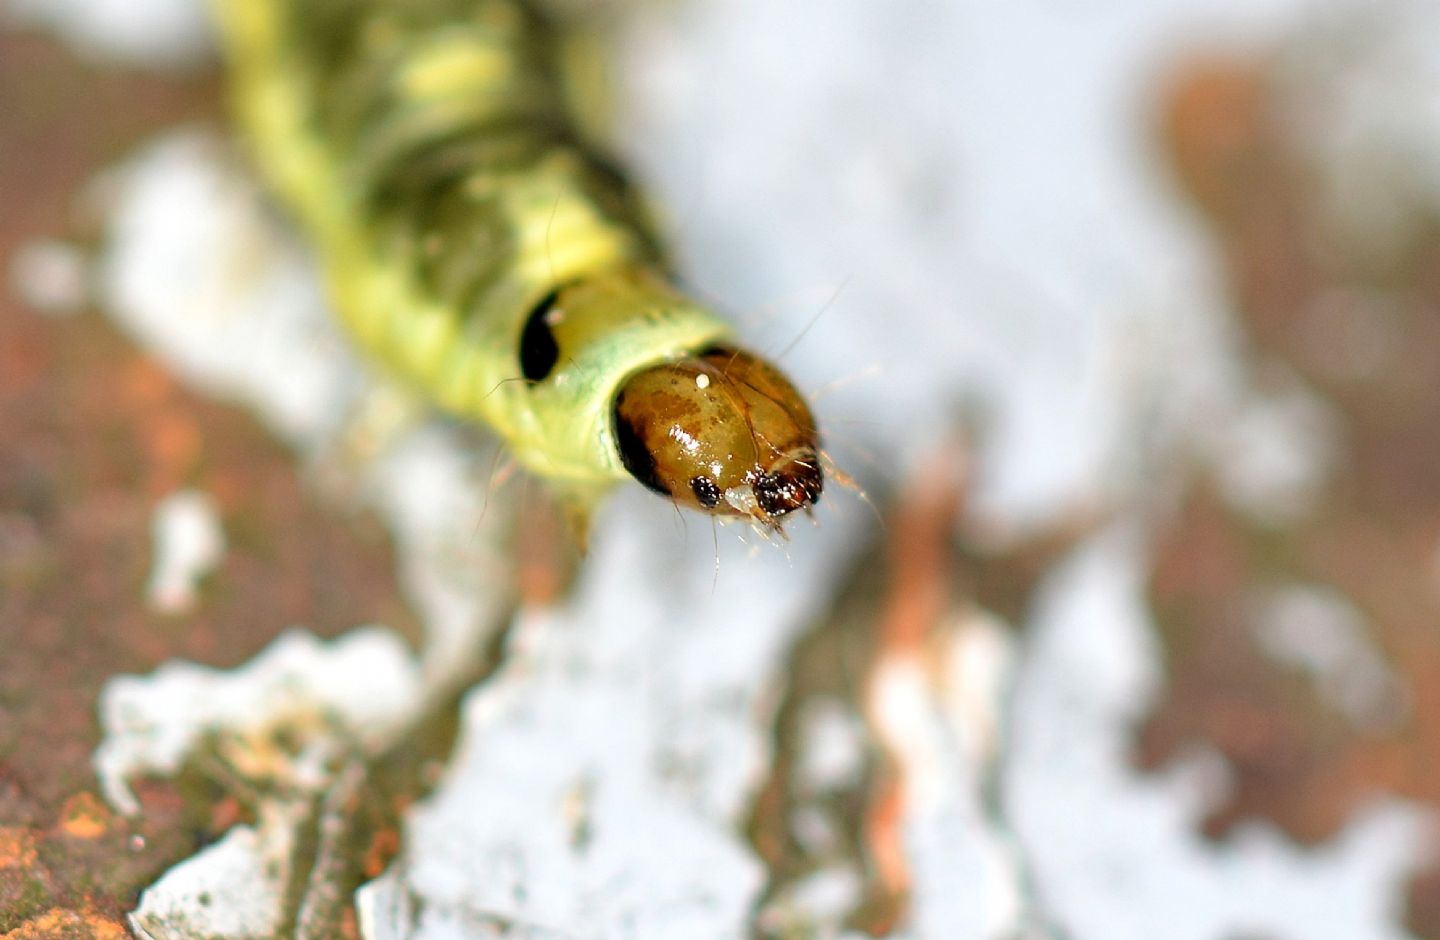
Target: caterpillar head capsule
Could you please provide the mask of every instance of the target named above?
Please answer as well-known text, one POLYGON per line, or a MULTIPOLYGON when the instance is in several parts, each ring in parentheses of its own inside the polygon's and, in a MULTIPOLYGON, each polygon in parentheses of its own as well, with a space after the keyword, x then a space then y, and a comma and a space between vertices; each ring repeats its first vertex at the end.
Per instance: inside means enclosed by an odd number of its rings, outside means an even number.
POLYGON ((647 368, 627 378, 613 404, 616 437, 624 466, 639 482, 683 505, 715 515, 747 518, 769 529, 778 530, 782 516, 817 503, 823 487, 818 435, 812 415, 799 392, 775 367, 751 353, 720 346, 693 356, 647 368))

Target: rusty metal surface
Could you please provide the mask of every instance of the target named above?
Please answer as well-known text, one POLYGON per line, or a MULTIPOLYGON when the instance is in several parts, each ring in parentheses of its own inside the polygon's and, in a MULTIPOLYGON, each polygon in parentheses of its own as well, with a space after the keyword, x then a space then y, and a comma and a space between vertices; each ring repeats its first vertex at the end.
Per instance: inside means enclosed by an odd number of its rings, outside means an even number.
MULTIPOLYGON (((946 655, 978 629, 973 618, 999 613, 1010 624, 1025 624, 1045 575, 1105 521, 1100 513, 1078 512, 1059 518, 1042 530, 1000 539, 973 515, 970 444, 957 439, 935 450, 899 492, 886 499, 888 530, 876 533, 848 569, 833 602, 791 650, 784 696, 777 709, 772 730, 773 758, 751 806, 746 831, 771 876, 759 904, 758 930, 762 936, 785 936, 785 923, 770 910, 805 878, 844 859, 863 873, 864 888, 845 920, 846 927, 874 937, 887 937, 906 924, 915 880, 905 846, 904 822, 913 785, 876 690, 886 669, 913 667, 940 686, 946 655), (863 769, 846 786, 817 786, 805 769, 807 722, 822 710, 842 708, 863 725, 863 769), (840 838, 820 851, 803 839, 807 816, 827 819, 840 838)), ((988 816, 1009 833, 999 779, 1002 761, 998 759, 981 772, 981 798, 988 816)), ((1057 929, 1036 898, 1024 902, 1037 909, 1036 935, 1048 935, 1057 929)))
MULTIPOLYGON (((1247 359, 1261 386, 1299 381, 1319 396, 1338 420, 1339 452, 1314 512, 1281 524, 1258 519, 1225 500, 1211 470, 1200 469, 1158 544, 1149 599, 1168 652, 1169 686, 1142 733, 1138 754, 1144 766, 1159 767, 1196 739, 1218 748, 1233 770, 1233 790, 1206 822, 1207 832, 1221 838, 1246 819, 1272 820, 1297 840, 1313 844, 1332 836, 1355 813, 1382 793, 1397 793, 1440 807, 1440 648, 1436 534, 1440 527, 1440 285, 1440 227, 1428 226, 1376 264, 1339 253, 1320 216, 1323 168, 1294 136, 1295 115, 1286 112, 1274 58, 1258 57, 1193 62, 1177 73, 1163 108, 1163 143, 1179 178, 1219 244, 1247 359), (1384 660, 1398 679, 1396 717, 1357 725, 1297 670, 1266 655, 1259 637, 1258 601, 1266 590, 1293 583, 1334 590, 1358 610, 1384 660), (1355 354, 1374 333, 1383 334, 1384 358, 1358 369, 1355 354), (1320 319, 1348 302, 1358 320, 1348 333, 1320 319)), ((1410 884, 1408 926, 1422 937, 1440 937, 1440 875, 1433 868, 1410 884)))
MULTIPOLYGON (((1206 468, 1194 470, 1177 514, 1160 529, 1147 596, 1167 653, 1168 688, 1135 743, 1140 765, 1162 769, 1196 740, 1217 748, 1233 770, 1231 795, 1206 823, 1207 834, 1223 841, 1241 820, 1269 819, 1302 843, 1329 838, 1373 795, 1392 792, 1440 808, 1440 685, 1435 553, 1440 449, 1420 429, 1437 427, 1440 230, 1429 232, 1384 270, 1358 270, 1315 249, 1315 221, 1308 213, 1316 169, 1284 134, 1263 60, 1192 64, 1178 76, 1166 100, 1161 138, 1176 171, 1222 249, 1251 365, 1303 377, 1342 418, 1343 459, 1317 515, 1287 525, 1261 524, 1226 501, 1206 468), (1304 678, 1266 654, 1256 636, 1251 596, 1285 578, 1334 587, 1361 610, 1400 682, 1409 717, 1391 726, 1357 728, 1304 678), (1298 342, 1316 298, 1335 289, 1385 295, 1400 311, 1398 357, 1368 380, 1337 377, 1324 349, 1298 342)), ((119 819, 94 795, 95 698, 104 680, 179 656, 223 667, 242 663, 293 622, 327 636, 377 618, 413 633, 378 526, 325 511, 305 490, 292 459, 246 415, 195 397, 93 315, 43 319, 0 290, 0 789, 0 937, 120 937, 138 890, 244 816, 241 803, 205 778, 141 785, 142 822, 119 819), (201 488, 219 501, 231 547, 192 615, 168 617, 148 612, 140 601, 150 553, 150 514, 157 500, 181 485, 201 488)), ((1082 519, 997 551, 944 542, 939 525, 963 494, 917 492, 888 549, 881 538, 857 566, 852 591, 791 653, 791 682, 775 718, 776 757, 750 811, 749 841, 770 869, 767 899, 821 864, 785 833, 806 799, 847 826, 845 850, 863 861, 866 899, 850 923, 879 935, 902 917, 908 878, 894 851, 893 763, 874 725, 866 728, 868 771, 856 788, 818 795, 800 793, 789 745, 807 699, 837 699, 863 717, 865 675, 878 659, 919 645, 944 610, 976 606, 1023 624, 1045 576, 1095 521, 1082 519)), ((87 69, 46 41, 0 32, 0 270, 27 238, 75 234, 74 198, 89 176, 151 130, 188 116, 215 116, 213 79, 173 82, 87 69)), ((1421 937, 1440 937, 1440 867, 1409 885, 1408 924, 1421 937)), ((384 828, 365 852, 364 874, 375 875, 395 849, 396 830, 384 828)))
MULTIPOLYGON (((147 671, 174 656, 226 667, 245 661, 289 624, 301 624, 326 637, 379 617, 413 635, 414 621, 396 591, 386 539, 375 523, 324 510, 302 484, 293 460, 251 417, 199 399, 124 341, 95 313, 48 319, 27 308, 7 286, 0 293, 0 669, 0 935, 11 937, 123 937, 122 915, 158 873, 223 832, 240 815, 239 805, 212 788, 153 783, 138 788, 145 811, 137 823, 117 817, 97 798, 90 756, 98 741, 96 698, 103 681, 119 673, 147 671), (180 486, 202 489, 218 503, 230 549, 204 585, 194 613, 168 616, 148 611, 141 598, 151 555, 151 514, 158 499, 180 486)), ((190 117, 216 117, 214 78, 173 81, 86 67, 51 42, 0 31, 0 270, 8 272, 17 249, 34 237, 84 237, 88 223, 76 214, 77 196, 90 177, 156 129, 190 117)))

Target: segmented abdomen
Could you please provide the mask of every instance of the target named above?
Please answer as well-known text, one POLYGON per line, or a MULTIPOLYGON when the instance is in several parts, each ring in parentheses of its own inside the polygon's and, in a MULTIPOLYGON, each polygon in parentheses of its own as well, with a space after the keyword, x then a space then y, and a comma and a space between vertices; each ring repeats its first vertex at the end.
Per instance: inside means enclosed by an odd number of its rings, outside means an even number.
POLYGON ((578 137, 562 88, 556 35, 545 20, 521 0, 216 0, 231 66, 236 102, 264 174, 295 209, 317 245, 342 317, 369 352, 454 412, 482 418, 502 433, 525 463, 545 475, 579 480, 623 477, 601 415, 624 372, 729 334, 722 321, 644 281, 630 312, 612 303, 613 340, 596 327, 571 344, 572 371, 543 388, 521 382, 516 352, 527 315, 558 288, 586 277, 626 270, 657 271, 662 262, 643 212, 625 180, 578 137))
MULTIPOLYGON (((652 253, 647 227, 624 180, 576 137, 563 97, 552 29, 523 4, 480 0, 391 0, 308 0, 287 6, 295 61, 305 63, 306 89, 317 131, 333 148, 359 212, 375 226, 378 244, 391 246, 392 260, 411 264, 432 296, 466 316, 485 309, 486 292, 517 263, 515 236, 536 209, 506 197, 515 181, 547 174, 555 185, 588 202, 598 216, 630 236, 627 254, 642 257, 652 253)), ((550 228, 547 253, 564 250, 568 233, 550 228)))

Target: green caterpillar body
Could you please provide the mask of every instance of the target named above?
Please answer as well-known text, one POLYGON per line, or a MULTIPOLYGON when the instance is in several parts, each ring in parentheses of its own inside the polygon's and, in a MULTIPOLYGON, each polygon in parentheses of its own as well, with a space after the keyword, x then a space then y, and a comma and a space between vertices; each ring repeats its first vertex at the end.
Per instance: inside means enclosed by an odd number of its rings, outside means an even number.
MULTIPOLYGON (((670 468, 662 451, 675 436, 672 417, 698 433, 706 410, 742 408, 749 438, 768 452, 799 455, 804 443, 773 444, 752 432, 751 381, 720 403, 659 404, 672 386, 710 384, 693 376, 631 401, 625 417, 617 418, 627 379, 732 344, 731 327, 672 287, 646 215, 628 184, 576 131, 560 76, 558 38, 548 22, 521 0, 213 0, 229 67, 235 109, 264 177, 291 208, 318 250, 333 299, 350 333, 367 354, 453 414, 482 421, 499 433, 521 463, 582 506, 628 476, 697 508, 769 521, 781 513, 761 511, 711 478, 729 445, 670 468), (696 473, 710 481, 694 499, 676 490, 696 491, 696 473), (714 488, 725 505, 708 505, 714 488)), ((756 456, 748 484, 760 481, 772 462, 756 456)), ((800 400, 798 418, 814 438, 813 422, 800 400)))

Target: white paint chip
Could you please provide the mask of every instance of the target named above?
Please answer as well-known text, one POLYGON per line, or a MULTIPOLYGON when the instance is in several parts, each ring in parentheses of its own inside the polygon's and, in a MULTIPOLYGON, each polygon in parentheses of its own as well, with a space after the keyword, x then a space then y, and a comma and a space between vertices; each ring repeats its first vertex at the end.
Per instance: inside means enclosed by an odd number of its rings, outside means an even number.
POLYGON ((1250 401, 1235 414, 1219 433, 1215 471, 1228 501, 1262 523, 1278 527, 1298 522, 1319 506, 1339 451, 1337 441, 1339 422, 1326 405, 1303 389, 1293 388, 1283 393, 1250 401))
POLYGON ((1055 916, 1076 937, 1100 940, 1214 940, 1243 931, 1265 936, 1381 940, 1402 940, 1408 935, 1396 916, 1406 874, 1424 859, 1434 823, 1422 808, 1395 798, 1380 798, 1354 817, 1336 837, 1318 847, 1299 847, 1269 825, 1249 825, 1218 846, 1199 833, 1200 820, 1213 797, 1212 770, 1180 768, 1161 776, 1136 773, 1130 758, 1132 726, 1144 713, 1161 677, 1152 634, 1140 606, 1140 562, 1133 533, 1116 532, 1094 542, 1059 573, 1019 666, 1004 796, 1034 864, 1037 886, 1055 916))
POLYGON ((142 894, 138 908, 128 918, 139 936, 148 940, 185 940, 196 937, 231 938, 269 937, 277 934, 284 886, 285 856, 288 844, 275 844, 274 835, 285 832, 284 827, 271 827, 269 841, 250 825, 232 827, 218 842, 171 869, 142 894))
POLYGON ((1311 679, 1321 696, 1361 730, 1378 733, 1393 732, 1410 714, 1402 682, 1374 644, 1363 615, 1335 590, 1297 586, 1277 591, 1262 603, 1257 613, 1259 640, 1263 649, 1279 663, 1301 670, 1311 679))
POLYGON ((146 593, 148 604, 158 612, 174 615, 189 612, 196 605, 198 585, 222 560, 225 549, 225 538, 216 506, 208 494, 195 490, 182 490, 165 497, 155 508, 151 523, 153 558, 146 593))
POLYGON ((841 789, 854 783, 864 768, 865 759, 863 729, 858 716, 835 699, 825 698, 808 701, 801 716, 801 761, 799 779, 811 794, 841 789))
POLYGON ((382 739, 388 731, 406 720, 420 701, 417 664, 401 640, 387 629, 361 628, 327 644, 302 631, 287 632, 247 665, 229 672, 180 661, 170 661, 148 676, 117 676, 104 685, 99 706, 103 739, 93 758, 104 796, 120 811, 130 816, 141 809, 126 781, 142 773, 173 775, 196 749, 217 734, 238 742, 234 754, 245 761, 289 760, 267 742, 267 734, 284 724, 291 740, 317 743, 337 734, 361 744, 382 739))

